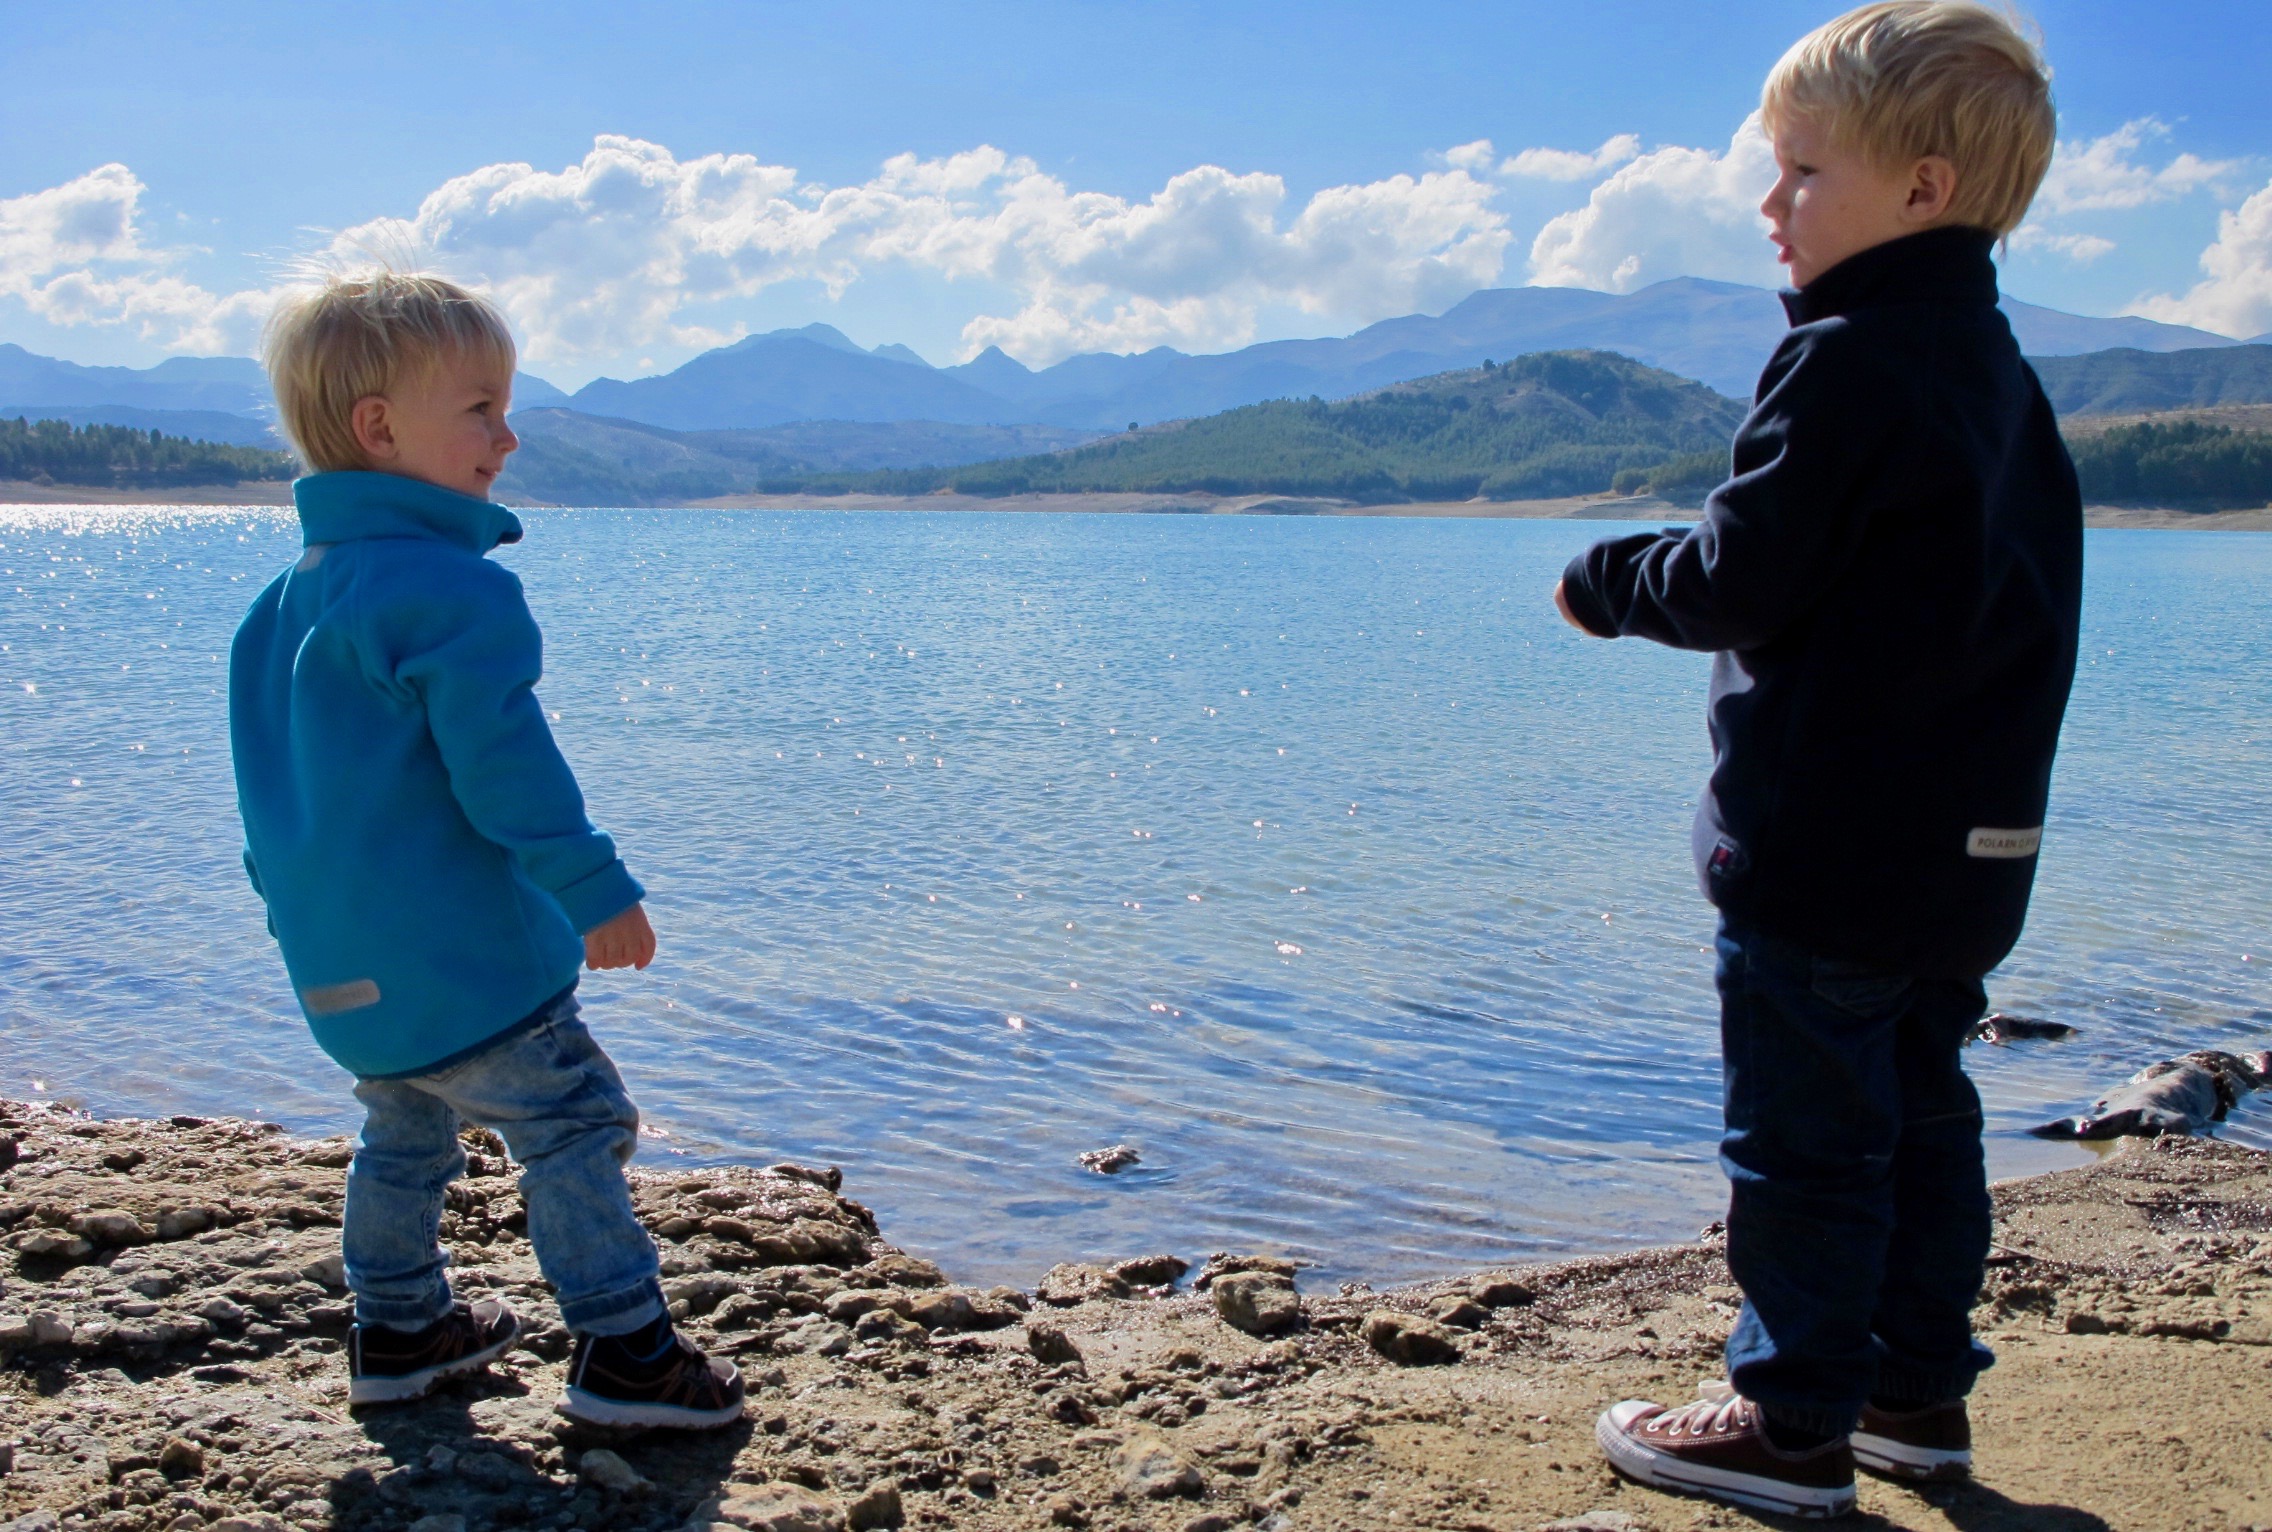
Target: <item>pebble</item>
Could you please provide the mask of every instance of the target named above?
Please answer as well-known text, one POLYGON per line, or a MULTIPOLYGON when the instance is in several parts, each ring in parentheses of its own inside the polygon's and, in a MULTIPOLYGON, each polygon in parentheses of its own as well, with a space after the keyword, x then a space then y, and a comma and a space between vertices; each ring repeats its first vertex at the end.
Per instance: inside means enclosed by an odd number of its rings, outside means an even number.
POLYGON ((1218 1277, 1212 1284, 1214 1307, 1225 1323, 1245 1333, 1258 1336, 1273 1336, 1295 1326, 1303 1317, 1302 1303, 1291 1278, 1272 1271, 1240 1271, 1218 1277))
POLYGON ((1140 1152, 1127 1144, 1117 1144, 1106 1148, 1084 1152, 1078 1156, 1078 1161, 1084 1168, 1096 1173, 1110 1175, 1141 1162, 1140 1152))
POLYGON ((1158 1437, 1137 1436, 1120 1447, 1113 1457, 1122 1488, 1138 1498, 1161 1499, 1179 1496, 1194 1497, 1203 1492, 1206 1483, 1198 1468, 1158 1437))
POLYGON ((1491 1309, 1526 1306, 1535 1302, 1536 1294, 1531 1288, 1522 1283, 1507 1279, 1485 1278, 1474 1283, 1469 1294, 1475 1302, 1491 1309))
POLYGON ((1172 1286, 1190 1270, 1190 1263, 1173 1255, 1162 1254, 1119 1261, 1110 1267, 1112 1274, 1124 1282, 1137 1287, 1157 1287, 1172 1286))
POLYGON ((896 1483, 886 1480, 871 1484, 862 1495, 847 1507, 846 1518, 852 1532, 877 1532, 902 1526, 905 1518, 901 1492, 896 1483))
POLYGON ((179 1478, 202 1473, 206 1464, 203 1447, 194 1441, 179 1436, 168 1440, 158 1455, 158 1470, 168 1478, 179 1478))
POLYGON ((583 1481, 603 1490, 619 1494, 626 1494, 650 1488, 651 1483, 619 1455, 605 1448, 593 1448, 584 1453, 578 1464, 578 1474, 583 1481))
POLYGON ((1491 1310, 1469 1298, 1455 1294, 1436 1299, 1430 1306, 1430 1315, 1437 1322, 1453 1328, 1473 1330, 1488 1322, 1491 1310))
POLYGON ((1363 1329, 1365 1339, 1374 1351, 1399 1365, 1420 1366, 1456 1363, 1462 1358, 1458 1341, 1448 1329, 1432 1320, 1388 1310, 1376 1310, 1365 1318, 1363 1329))
POLYGON ((1046 1271, 1036 1287, 1036 1295, 1042 1302, 1053 1306, 1068 1307, 1099 1299, 1129 1297, 1130 1289, 1126 1282, 1104 1267, 1085 1263, 1061 1263, 1046 1271))
POLYGON ((1084 1359, 1078 1347, 1061 1327, 1041 1321, 1029 1321, 1026 1326, 1028 1350, 1036 1360, 1047 1366, 1084 1365, 1084 1359))
POLYGON ((780 1482, 751 1486, 731 1485, 720 1495, 702 1504, 686 1524, 685 1532, 712 1532, 716 1529, 741 1529, 745 1532, 839 1532, 845 1524, 845 1514, 839 1507, 797 1487, 780 1482))

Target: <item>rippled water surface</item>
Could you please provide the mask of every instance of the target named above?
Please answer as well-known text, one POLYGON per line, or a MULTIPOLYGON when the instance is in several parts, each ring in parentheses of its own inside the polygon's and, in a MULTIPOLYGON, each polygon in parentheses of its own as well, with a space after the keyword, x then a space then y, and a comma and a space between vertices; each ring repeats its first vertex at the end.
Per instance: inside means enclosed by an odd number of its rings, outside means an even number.
MULTIPOLYGON (((895 1236, 971 1277, 1028 1280, 1058 1258, 1273 1247, 1373 1281, 1688 1234, 1717 1213, 1715 1031, 1704 906, 1686 868, 1686 825, 1705 763, 1703 658, 1575 636, 1544 600, 1559 566, 1602 528, 1566 523, 639 510, 535 513, 511 563, 548 634, 545 702, 600 819, 648 886, 663 955, 647 974, 587 977, 587 1014, 649 1113, 648 1161, 837 1161, 895 1236), (1143 1164, 1109 1180, 1075 1166, 1080 1151, 1127 1141, 1143 1164)), ((297 548, 290 515, 270 511, 0 509, 0 808, 9 832, 0 924, 0 1093, 74 1099, 102 1111, 257 1113, 312 1132, 354 1127, 346 1080, 309 1042, 241 871, 223 711, 227 640, 246 603, 297 548)), ((1992 998, 2085 1028, 2066 1046, 1974 1050, 2000 1174, 2080 1157, 2018 1135, 2151 1059, 2193 1046, 2272 1046, 2272 653, 2266 643, 2272 536, 2103 531, 2090 536, 2086 660, 2071 709, 2033 923, 1992 998)), ((2255 1107, 2226 1131, 2272 1144, 2272 1109, 2255 1107)))

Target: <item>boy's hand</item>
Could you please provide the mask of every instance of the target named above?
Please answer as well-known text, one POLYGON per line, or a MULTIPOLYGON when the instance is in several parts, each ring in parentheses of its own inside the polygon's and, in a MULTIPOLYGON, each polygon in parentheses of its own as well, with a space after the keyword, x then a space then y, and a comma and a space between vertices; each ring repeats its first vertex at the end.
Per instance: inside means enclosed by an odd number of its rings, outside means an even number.
POLYGON ((658 941, 641 905, 636 903, 584 935, 587 966, 594 971, 629 967, 643 970, 654 958, 658 941))
POLYGON ((1553 592, 1553 601, 1561 616, 1572 626, 1588 636, 1594 636, 1575 616, 1569 604, 1565 591, 1565 582, 1558 580, 1553 592))

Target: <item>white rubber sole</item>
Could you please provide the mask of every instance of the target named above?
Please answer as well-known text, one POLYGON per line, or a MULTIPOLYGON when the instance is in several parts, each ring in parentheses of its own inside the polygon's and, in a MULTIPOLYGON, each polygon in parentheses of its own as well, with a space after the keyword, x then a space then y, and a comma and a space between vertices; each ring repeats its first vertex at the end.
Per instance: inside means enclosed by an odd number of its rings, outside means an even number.
POLYGON ((1858 1431, 1849 1438, 1857 1465, 1871 1471, 1910 1481, 1943 1482, 1961 1480, 1971 1476, 1972 1452, 1964 1449, 1927 1449, 1858 1431))
POLYGON ((397 1376, 364 1377, 350 1380, 349 1407, 408 1402, 424 1397, 446 1380, 481 1370, 518 1342, 520 1335, 517 1323, 512 1333, 490 1347, 436 1367, 397 1376))
POLYGON ((608 1399, 570 1386, 556 1404, 556 1412, 584 1423, 601 1426, 694 1429, 714 1428, 732 1423, 742 1417, 742 1403, 716 1410, 698 1411, 664 1405, 632 1403, 608 1399))
POLYGON ((1806 1519, 1825 1519, 1849 1513, 1855 1505, 1855 1489, 1817 1490, 1683 1461, 1655 1452, 1632 1437, 1623 1427, 1633 1416, 1619 1406, 1597 1418, 1596 1442, 1615 1470, 1652 1488, 1699 1495, 1749 1508, 1806 1519))

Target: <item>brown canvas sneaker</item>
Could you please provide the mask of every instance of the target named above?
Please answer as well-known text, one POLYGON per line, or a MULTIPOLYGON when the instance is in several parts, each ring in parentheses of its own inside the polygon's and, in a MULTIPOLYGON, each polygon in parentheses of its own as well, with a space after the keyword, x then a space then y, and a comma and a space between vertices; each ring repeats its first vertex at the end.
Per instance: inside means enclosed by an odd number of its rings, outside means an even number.
POLYGON ((514 1344, 520 1334, 517 1319, 502 1302, 486 1300, 473 1306, 459 1301, 444 1318, 420 1331, 406 1332, 379 1325, 353 1325, 349 1335, 350 1406, 402 1402, 423 1398, 444 1380, 479 1370, 514 1344))
POLYGON ((1855 1505, 1854 1454, 1844 1438, 1799 1453, 1779 1450, 1765 1436, 1756 1404, 1733 1394, 1725 1399, 1702 1399, 1674 1410, 1641 1399, 1624 1401, 1604 1413, 1597 1422, 1596 1440, 1613 1467, 1636 1482, 1790 1516, 1816 1518, 1845 1514, 1855 1505))
POLYGON ((1942 1481, 1963 1479, 1969 1475, 1972 1457, 1967 1406, 1962 1398, 1911 1411, 1893 1412, 1866 1405, 1851 1443, 1856 1464, 1873 1472, 1910 1480, 1942 1481))

